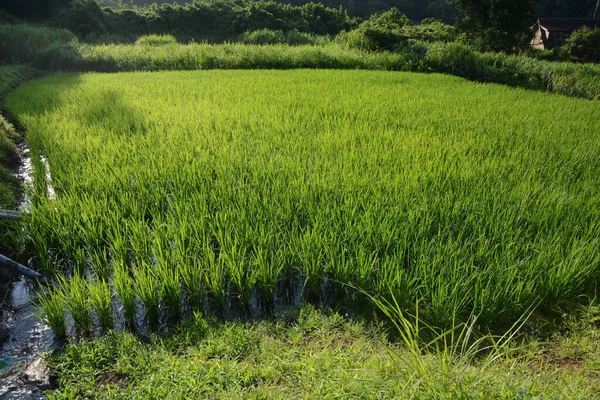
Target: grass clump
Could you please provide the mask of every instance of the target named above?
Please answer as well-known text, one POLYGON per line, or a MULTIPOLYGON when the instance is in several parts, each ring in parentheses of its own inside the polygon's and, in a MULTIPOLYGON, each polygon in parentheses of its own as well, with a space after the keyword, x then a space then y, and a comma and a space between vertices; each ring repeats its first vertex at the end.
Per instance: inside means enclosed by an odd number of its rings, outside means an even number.
POLYGON ((94 305, 98 305, 97 297, 94 303, 90 297, 90 288, 83 277, 77 274, 67 279, 62 279, 59 285, 65 294, 65 301, 67 310, 73 319, 78 332, 83 335, 91 334, 93 326, 91 312, 94 305))
POLYGON ((261 29, 257 30, 244 32, 240 37, 239 41, 245 44, 260 45, 272 45, 277 44, 300 45, 323 44, 329 40, 323 36, 317 36, 312 34, 300 32, 296 30, 285 31, 279 30, 261 29))
POLYGON ((47 59, 48 53, 54 51, 60 47, 70 44, 75 38, 73 34, 67 30, 27 24, 0 24, 0 52, 7 63, 40 63, 41 59, 47 59))
POLYGON ((148 35, 144 35, 139 37, 135 42, 136 45, 143 46, 165 46, 177 44, 177 41, 174 36, 167 34, 163 35, 152 34, 148 35))

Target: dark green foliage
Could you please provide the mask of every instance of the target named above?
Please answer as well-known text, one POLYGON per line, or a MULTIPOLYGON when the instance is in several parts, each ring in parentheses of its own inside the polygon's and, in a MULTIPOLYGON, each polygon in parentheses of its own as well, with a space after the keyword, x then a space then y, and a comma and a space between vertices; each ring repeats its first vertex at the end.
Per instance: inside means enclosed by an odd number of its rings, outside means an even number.
POLYGON ((466 32, 469 38, 479 49, 497 51, 501 50, 513 52, 526 46, 530 33, 529 28, 535 21, 535 14, 536 0, 456 0, 456 6, 464 15, 463 19, 459 22, 459 26, 462 31, 466 32))
POLYGON ((368 51, 380 51, 384 50, 391 51, 406 42, 407 38, 401 30, 405 27, 411 25, 410 20, 395 8, 393 8, 386 12, 381 14, 375 14, 369 19, 365 21, 355 30, 340 35, 339 41, 347 48, 368 51))
POLYGON ((412 24, 408 17, 397 9, 393 8, 383 13, 374 15, 363 23, 362 26, 374 29, 385 31, 398 31, 404 27, 412 24))
POLYGON ((110 27, 107 14, 101 9, 95 1, 91 0, 81 0, 72 4, 72 6, 64 9, 48 22, 53 26, 67 29, 79 35, 84 36, 92 34, 105 34, 110 27))
POLYGON ((109 8, 102 9, 94 1, 82 0, 49 21, 55 26, 68 29, 87 40, 96 40, 106 34, 116 34, 132 42, 136 37, 147 34, 170 34, 183 41, 198 40, 222 41, 235 38, 244 32, 263 29, 289 31, 296 31, 321 35, 333 35, 356 26, 356 22, 350 18, 345 10, 328 8, 321 4, 311 3, 298 7, 283 4, 272 1, 210 0, 200 0, 182 6, 174 4, 153 5, 146 8, 113 10, 109 8))
MULTIPOLYGON (((321 0, 317 2, 327 7, 338 9, 342 7, 348 11, 350 15, 366 18, 374 14, 384 12, 394 7, 399 9, 413 20, 420 20, 429 16, 434 16, 449 21, 453 21, 456 16, 455 9, 450 0, 363 0, 359 1, 351 0, 321 0)), ((166 0, 97 0, 100 5, 116 8, 137 6, 142 7, 157 3, 159 4, 172 3, 174 1, 166 0)), ((289 4, 296 6, 302 6, 311 2, 311 0, 278 0, 277 3, 289 4)), ((186 0, 176 0, 175 3, 182 4, 193 2, 186 0)))
POLYGON ((14 24, 22 22, 22 21, 17 18, 13 15, 9 13, 4 9, 0 8, 0 24, 14 24))
POLYGON ((19 24, 17 25, 0 25, 0 54, 2 54, 5 62, 10 63, 36 63, 41 54, 50 50, 58 46, 66 45, 72 41, 74 37, 71 32, 61 29, 55 29, 27 24, 19 24))
POLYGON ((544 17, 576 18, 591 18, 598 0, 539 0, 537 7, 537 16, 544 17))
POLYGON ((300 32, 296 30, 285 32, 278 30, 261 29, 259 30, 244 32, 240 37, 240 42, 247 44, 265 45, 270 44, 287 44, 292 45, 315 44, 320 41, 325 41, 322 37, 300 32))
POLYGON ((600 28, 591 29, 585 26, 584 27, 572 33, 567 39, 561 50, 566 56, 573 59, 577 59, 585 61, 598 62, 600 61, 600 28))
POLYGON ((7 12, 17 17, 33 21, 43 21, 51 17, 59 12, 64 8, 69 8, 76 0, 3 0, 1 7, 7 12))

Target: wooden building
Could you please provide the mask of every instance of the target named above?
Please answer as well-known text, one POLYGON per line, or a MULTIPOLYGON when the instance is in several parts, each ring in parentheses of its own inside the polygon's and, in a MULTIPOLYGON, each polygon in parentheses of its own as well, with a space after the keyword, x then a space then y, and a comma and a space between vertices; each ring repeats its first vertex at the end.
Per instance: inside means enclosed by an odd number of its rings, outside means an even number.
POLYGON ((585 26, 591 28, 600 27, 600 19, 582 18, 539 18, 535 25, 531 27, 534 36, 531 42, 531 47, 538 49, 548 49, 562 45, 565 38, 572 32, 585 26))

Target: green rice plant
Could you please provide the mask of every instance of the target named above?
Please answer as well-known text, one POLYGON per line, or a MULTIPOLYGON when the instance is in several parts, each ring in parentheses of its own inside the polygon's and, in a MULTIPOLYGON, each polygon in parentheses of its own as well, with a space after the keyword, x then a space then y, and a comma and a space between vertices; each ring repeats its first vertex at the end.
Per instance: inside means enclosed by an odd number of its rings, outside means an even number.
POLYGON ((170 232, 162 229, 157 229, 157 234, 154 245, 153 252, 156 258, 155 277, 160 283, 160 297, 164 303, 172 320, 177 321, 180 319, 181 313, 180 309, 182 292, 181 287, 181 276, 180 267, 174 263, 174 259, 170 232))
POLYGON ((36 301, 37 303, 37 317, 52 330, 57 339, 63 339, 67 338, 67 327, 66 302, 67 300, 62 288, 58 286, 49 287, 47 291, 41 291, 37 293, 36 301))
POLYGON ((135 284, 134 288, 136 296, 145 308, 145 316, 148 322, 150 329, 155 330, 159 327, 160 313, 160 301, 159 294, 160 284, 155 270, 149 265, 144 263, 134 268, 133 273, 135 284))
POLYGON ((203 282, 202 286, 205 287, 214 304, 214 306, 217 310, 217 312, 222 312, 226 305, 227 295, 227 272, 223 263, 218 262, 215 258, 214 250, 208 246, 204 246, 201 250, 199 262, 202 268, 203 276, 203 282))
POLYGON ((97 316, 101 329, 105 332, 114 328, 114 324, 112 301, 113 294, 109 285, 105 280, 97 279, 92 282, 88 282, 89 301, 91 309, 97 316))
POLYGON ((81 334, 86 335, 91 333, 93 325, 92 326, 91 304, 89 288, 85 279, 77 273, 68 279, 62 277, 59 281, 59 285, 65 294, 66 308, 73 319, 77 330, 81 334))
MULTIPOLYGON (((117 293, 129 322, 134 319, 136 300, 143 304, 152 327, 181 313, 187 297, 193 308, 227 315, 228 308, 247 309, 258 293, 267 308, 296 302, 302 297, 309 302, 354 307, 352 285, 396 303, 406 313, 418 298, 420 320, 443 333, 476 317, 482 327, 501 330, 519 320, 531 304, 539 302, 538 314, 566 311, 579 299, 593 295, 600 278, 598 240, 600 229, 598 106, 597 102, 489 84, 477 84, 450 76, 382 71, 247 70, 109 74, 52 75, 23 85, 7 97, 7 109, 28 129, 29 139, 47 158, 55 197, 40 195, 23 225, 44 268, 51 274, 70 276, 72 267, 87 274, 100 274, 117 293)), ((252 57, 275 57, 276 48, 259 49, 235 45, 226 48, 236 63, 252 57)), ((329 62, 318 46, 310 56, 329 62)), ((486 55, 481 63, 509 61, 486 55)), ((288 46, 278 56, 295 60, 288 46)), ((296 48, 299 59, 309 50, 296 48)), ((539 75, 551 79, 552 73, 542 71, 539 75)), ((195 51, 212 50, 199 44, 195 51)))
POLYGON ((115 292, 119 297, 124 314, 125 326, 132 331, 135 325, 136 307, 136 286, 129 272, 127 265, 122 262, 115 262, 114 267, 114 274, 112 282, 115 288, 115 292))

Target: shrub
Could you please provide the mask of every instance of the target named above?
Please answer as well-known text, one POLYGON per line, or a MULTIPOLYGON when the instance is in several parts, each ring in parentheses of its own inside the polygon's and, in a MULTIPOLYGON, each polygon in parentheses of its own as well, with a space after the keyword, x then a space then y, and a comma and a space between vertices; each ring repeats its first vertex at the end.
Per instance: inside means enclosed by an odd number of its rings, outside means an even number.
POLYGON ((26 24, 19 24, 17 25, 0 25, 0 54, 3 54, 4 61, 8 62, 29 63, 35 62, 39 55, 54 46, 71 42, 75 38, 69 30, 44 27, 26 24))
POLYGON ((0 9, 0 23, 5 24, 16 24, 22 22, 4 9, 0 9))
POLYGON ((589 29, 586 25, 580 29, 573 32, 566 40, 561 49, 564 55, 572 59, 578 59, 590 62, 600 62, 600 28, 589 29))
POLYGON ((379 14, 375 14, 370 18, 361 24, 361 26, 375 29, 383 31, 398 31, 406 26, 412 25, 408 17, 395 8, 391 8, 391 9, 383 13, 379 14))
POLYGON ((357 29, 338 35, 338 41, 345 47, 349 49, 356 49, 364 51, 393 51, 400 45, 406 42, 407 37, 402 31, 403 28, 410 25, 410 20, 396 9, 394 7, 385 13, 373 15, 370 19, 362 23, 357 29))
POLYGON ((480 80, 485 76, 484 69, 485 68, 478 58, 476 52, 463 44, 457 43, 439 44, 437 43, 430 46, 425 59, 426 65, 433 71, 464 77, 469 79, 480 80))
POLYGON ((431 42, 449 42, 458 40, 458 35, 454 26, 448 25, 440 21, 429 19, 422 21, 421 25, 408 25, 401 29, 402 33, 410 39, 431 42))
POLYGON ((151 34, 149 35, 145 35, 141 36, 137 39, 135 43, 136 45, 151 46, 163 46, 175 44, 177 43, 176 39, 171 35, 161 35, 151 34))
POLYGON ((255 44, 259 45, 270 44, 280 44, 286 42, 286 38, 282 30, 259 29, 261 30, 248 31, 243 33, 240 39, 243 43, 248 44, 255 44))

